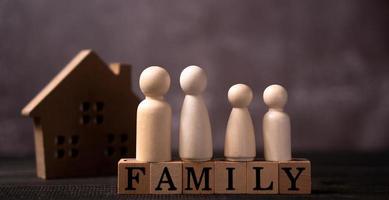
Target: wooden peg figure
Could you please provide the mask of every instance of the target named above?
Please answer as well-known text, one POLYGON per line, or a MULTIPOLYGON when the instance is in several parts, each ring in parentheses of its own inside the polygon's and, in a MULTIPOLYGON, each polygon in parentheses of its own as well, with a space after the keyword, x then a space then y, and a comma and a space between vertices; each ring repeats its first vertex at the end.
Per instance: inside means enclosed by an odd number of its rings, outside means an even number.
POLYGON ((189 66, 183 70, 180 76, 180 85, 185 94, 185 96, 181 112, 179 130, 179 155, 182 160, 191 161, 206 161, 211 159, 213 155, 212 135, 210 121, 207 108, 203 100, 202 94, 207 85, 207 77, 205 71, 201 68, 197 66, 189 66))
POLYGON ((139 82, 141 91, 145 95, 145 99, 138 105, 137 113, 136 161, 154 162, 171 161, 171 135, 172 113, 170 105, 165 101, 163 95, 166 94, 170 86, 170 77, 167 71, 161 67, 153 66, 145 69, 141 74, 139 82))
POLYGON ((226 131, 224 153, 226 159, 232 161, 251 161, 255 159, 256 153, 256 146, 254 129, 252 119, 249 112, 248 107, 252 101, 253 95, 252 91, 250 87, 244 84, 236 84, 229 89, 228 94, 228 99, 232 106, 233 107, 228 120, 226 131))
POLYGON ((290 119, 287 113, 285 113, 283 109, 287 101, 287 92, 282 86, 278 85, 271 85, 264 90, 263 98, 265 103, 269 108, 268 112, 264 115, 263 122, 263 131, 264 153, 265 160, 272 161, 287 161, 292 159, 291 150, 291 130, 290 119))

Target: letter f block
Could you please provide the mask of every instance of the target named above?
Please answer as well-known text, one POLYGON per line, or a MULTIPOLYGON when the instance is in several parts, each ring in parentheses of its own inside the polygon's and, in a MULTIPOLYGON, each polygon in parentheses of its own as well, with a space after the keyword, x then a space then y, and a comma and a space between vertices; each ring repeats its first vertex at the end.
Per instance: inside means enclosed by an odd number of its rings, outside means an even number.
POLYGON ((150 189, 150 163, 136 161, 135 159, 121 159, 118 163, 118 194, 149 194, 150 192, 149 187, 150 189))

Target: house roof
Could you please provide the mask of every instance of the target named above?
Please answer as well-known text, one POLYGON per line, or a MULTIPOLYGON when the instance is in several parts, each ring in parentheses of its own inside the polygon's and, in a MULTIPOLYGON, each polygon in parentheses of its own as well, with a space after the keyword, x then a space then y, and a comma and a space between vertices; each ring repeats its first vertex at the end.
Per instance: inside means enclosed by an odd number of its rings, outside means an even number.
MULTIPOLYGON (((90 57, 98 58, 97 54, 95 53, 91 50, 82 50, 50 81, 29 103, 22 109, 22 115, 26 116, 30 116, 31 114, 40 103, 53 91, 54 91, 59 84, 75 69, 81 64, 81 62, 90 57)), ((115 72, 112 73, 116 74, 115 72)))

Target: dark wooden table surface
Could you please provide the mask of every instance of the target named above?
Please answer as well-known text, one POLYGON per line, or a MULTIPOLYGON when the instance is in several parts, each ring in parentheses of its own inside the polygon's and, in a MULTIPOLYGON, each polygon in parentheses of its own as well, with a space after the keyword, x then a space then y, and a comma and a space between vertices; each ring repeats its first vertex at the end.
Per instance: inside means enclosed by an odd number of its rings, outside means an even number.
POLYGON ((35 177, 35 164, 33 158, 0 158, 0 199, 91 199, 239 199, 344 199, 389 199, 389 152, 373 153, 362 153, 342 152, 340 153, 313 153, 297 154, 298 157, 304 157, 310 159, 312 163, 312 172, 313 190, 311 195, 297 195, 293 196, 287 195, 185 195, 116 195, 116 177, 82 178, 51 180, 42 180, 35 177))

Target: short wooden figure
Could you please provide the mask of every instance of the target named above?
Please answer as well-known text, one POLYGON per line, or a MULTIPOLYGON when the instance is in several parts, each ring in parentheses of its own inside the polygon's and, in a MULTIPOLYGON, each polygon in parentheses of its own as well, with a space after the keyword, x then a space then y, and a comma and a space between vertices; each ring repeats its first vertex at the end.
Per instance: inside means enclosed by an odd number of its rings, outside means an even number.
POLYGON ((155 194, 182 194, 182 161, 173 161, 171 162, 166 162, 150 163, 150 193, 155 194))
POLYGON ((215 161, 215 193, 218 194, 241 194, 246 193, 246 162, 219 161, 215 161))
POLYGON ((131 66, 123 64, 113 64, 109 66, 91 50, 83 50, 52 79, 44 89, 23 108, 22 115, 33 118, 34 127, 36 163, 37 176, 44 179, 65 177, 111 175, 116 174, 116 163, 122 157, 133 157, 135 153, 135 140, 136 111, 139 100, 131 90, 131 66))
POLYGON ((129 159, 121 159, 118 163, 118 194, 148 194, 150 191, 150 163, 145 162, 141 162, 134 159, 129 159))
POLYGON ((253 96, 251 88, 244 84, 236 84, 229 89, 228 94, 228 99, 233 107, 230 114, 227 125, 226 132, 224 150, 224 155, 227 160, 234 161, 250 161, 254 159, 256 155, 256 145, 254 128, 251 116, 249 112, 248 107, 252 100, 253 96))
POLYGON ((279 191, 278 186, 279 185, 278 178, 278 162, 265 161, 261 160, 257 160, 255 161, 247 162, 247 194, 278 194, 279 191))
POLYGON ((282 86, 278 85, 271 85, 265 89, 263 96, 264 102, 269 108, 268 112, 264 115, 263 122, 263 132, 264 154, 265 160, 272 161, 287 161, 292 159, 291 146, 291 128, 290 119, 287 113, 285 113, 283 109, 287 101, 287 91, 282 86))
POLYGON ((290 161, 283 161, 279 162, 279 194, 311 194, 311 165, 309 160, 303 159, 294 159, 290 161))
POLYGON ((214 179, 215 173, 214 162, 212 161, 207 161, 205 162, 183 162, 183 170, 182 174, 183 178, 183 193, 186 194, 210 194, 214 193, 215 190, 214 185, 214 179))
POLYGON ((182 107, 181 112, 179 128, 179 154, 181 159, 187 161, 207 161, 211 159, 213 155, 213 149, 211 125, 207 108, 203 99, 202 94, 206 88, 207 84, 207 77, 205 71, 201 68, 197 66, 189 66, 183 70, 180 76, 180 85, 185 94, 185 96, 182 107))
POLYGON ((151 162, 156 162, 171 161, 171 137, 172 115, 171 107, 164 99, 163 95, 166 94, 170 87, 170 76, 164 68, 156 66, 152 66, 147 68, 142 72, 139 80, 139 84, 142 92, 145 96, 145 98, 139 105, 137 111, 137 123, 136 132, 137 136, 136 143, 136 159, 140 161, 151 162))

